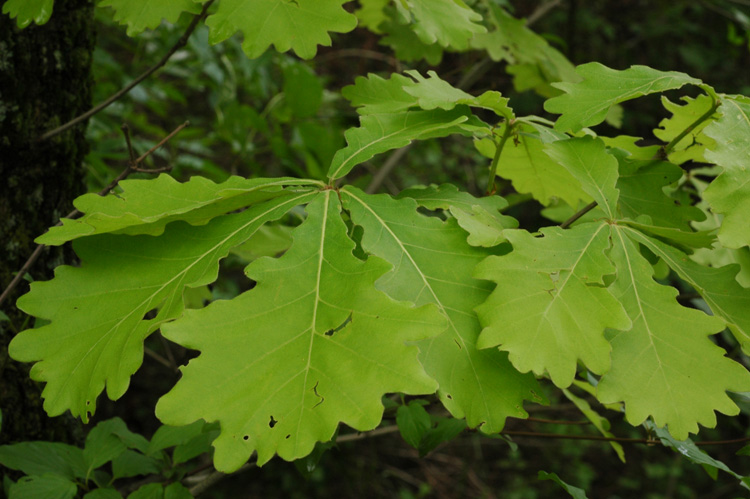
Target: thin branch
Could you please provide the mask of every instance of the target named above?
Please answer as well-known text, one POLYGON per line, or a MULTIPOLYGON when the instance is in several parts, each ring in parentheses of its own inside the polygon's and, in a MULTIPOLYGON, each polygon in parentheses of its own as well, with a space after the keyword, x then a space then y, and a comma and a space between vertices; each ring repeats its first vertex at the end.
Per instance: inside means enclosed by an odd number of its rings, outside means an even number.
POLYGON ((71 128, 101 111, 119 99, 130 91, 157 70, 166 64, 172 55, 187 44, 189 38, 200 22, 206 16, 208 9, 215 0, 210 0, 204 4, 201 14, 195 16, 185 32, 177 42, 162 58, 158 63, 147 70, 125 87, 120 90, 98 105, 68 122, 52 130, 45 133, 36 140, 43 141, 51 138, 71 128))
POLYGON ((542 4, 527 18, 526 22, 526 26, 528 27, 534 24, 538 21, 553 9, 561 4, 561 0, 552 0, 542 4))
POLYGON ((573 425, 589 425, 592 423, 589 421, 577 421, 559 420, 545 419, 532 417, 528 417, 524 420, 528 421, 547 424, 573 425))
POLYGON ((400 430, 396 424, 391 426, 382 427, 366 432, 361 432, 348 434, 340 436, 336 439, 336 443, 360 440, 362 439, 380 436, 392 433, 398 432, 400 430))
MULTIPOLYGON (((188 120, 174 130, 157 144, 142 155, 130 163, 114 180, 97 194, 101 196, 105 196, 120 183, 119 182, 126 178, 133 172, 157 173, 169 170, 171 167, 160 168, 151 170, 145 169, 141 169, 138 165, 157 149, 163 145, 183 129, 189 125, 188 120)), ((46 245, 40 244, 34 251, 4 290, 0 296, 0 306, 8 298, 11 292, 15 289, 31 267, 39 258, 46 245)), ((134 155, 130 141, 129 132, 128 128, 124 125, 123 130, 128 144, 129 154, 134 155)), ((62 218, 74 219, 82 214, 79 210, 75 209, 62 218)), ((62 219, 53 226, 63 226, 62 219)))
MULTIPOLYGON (((215 470, 199 483, 189 489, 191 496, 195 497, 203 493, 209 488, 229 475, 215 470)), ((255 467, 256 463, 247 463, 231 474, 237 474, 251 469, 255 467)))
POLYGON ((514 120, 506 121, 505 129, 499 143, 496 143, 496 150, 491 165, 487 188, 485 195, 488 196, 495 194, 496 190, 495 178, 497 169, 502 152, 508 139, 512 133, 514 126, 514 120))
POLYGON ((394 151, 387 159, 376 173, 364 192, 371 194, 376 192, 390 173, 413 145, 413 142, 408 145, 394 151))
POLYGON ((593 209, 597 206, 597 201, 593 201, 587 205, 572 216, 567 220, 560 225, 561 229, 566 229, 572 224, 584 215, 593 209))

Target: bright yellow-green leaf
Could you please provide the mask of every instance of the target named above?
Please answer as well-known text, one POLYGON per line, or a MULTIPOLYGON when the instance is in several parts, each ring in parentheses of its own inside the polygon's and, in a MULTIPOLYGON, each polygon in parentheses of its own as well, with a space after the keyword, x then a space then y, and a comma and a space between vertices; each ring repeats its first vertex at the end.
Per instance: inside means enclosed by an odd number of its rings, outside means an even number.
POLYGON ((43 392, 45 410, 51 415, 58 415, 67 410, 86 421, 95 410, 97 397, 106 386, 109 398, 117 399, 127 390, 130 377, 142 363, 144 339, 164 323, 181 315, 184 309, 183 289, 212 283, 216 278, 219 260, 228 254, 229 250, 248 238, 266 222, 280 217, 293 207, 306 201, 315 194, 290 193, 251 207, 240 213, 215 218, 205 225, 193 226, 181 222, 170 224, 159 238, 150 235, 130 236, 105 234, 79 239, 73 245, 82 262, 80 267, 59 266, 52 281, 32 283, 30 292, 19 299, 18 307, 30 315, 50 320, 51 324, 21 332, 9 345, 10 355, 16 360, 36 363, 31 370, 31 378, 47 383, 43 392))
POLYGON ((604 276, 614 274, 615 269, 605 255, 610 246, 609 225, 600 223, 578 225, 569 231, 554 227, 542 229, 543 237, 537 238, 522 230, 505 230, 505 235, 514 248, 508 255, 489 257, 477 266, 475 276, 495 282, 497 286, 485 302, 475 309, 484 328, 477 342, 479 348, 497 347, 508 352, 511 362, 521 372, 533 371, 537 375, 548 373, 554 384, 563 389, 572 383, 579 359, 592 373, 603 374, 608 370, 610 363, 610 346, 604 335, 605 328, 630 329, 631 323, 622 306, 603 285, 604 276))
MULTIPOLYGON (((670 101, 667 97, 662 96, 662 103, 667 111, 671 112, 672 116, 661 121, 658 128, 653 131, 654 135, 667 144, 694 124, 714 106, 714 99, 706 94, 701 94, 695 98, 684 96, 680 99, 686 103, 682 105, 670 101)), ((711 119, 705 119, 696 126, 683 138, 673 146, 672 151, 669 155, 669 160, 677 165, 688 161, 700 162, 705 163, 704 153, 706 148, 714 148, 715 142, 711 138, 702 133, 704 128, 711 123, 711 119)))
POLYGON ((482 19, 481 15, 473 10, 461 0, 399 0, 396 5, 403 6, 408 6, 414 22, 412 28, 423 43, 428 44, 436 43, 443 47, 464 50, 468 47, 468 42, 474 34, 487 31, 478 21, 482 19))
POLYGON ((345 134, 348 146, 336 152, 327 175, 333 180, 343 177, 358 165, 381 153, 406 146, 413 141, 446 136, 456 133, 469 134, 461 124, 477 123, 475 119, 470 122, 470 114, 466 108, 456 108, 450 111, 439 110, 427 111, 409 111, 393 114, 365 115, 360 118, 360 127, 349 129, 345 134))
POLYGON ((180 183, 166 173, 154 179, 123 180, 119 185, 123 192, 116 195, 102 196, 91 193, 80 196, 74 202, 75 207, 85 215, 77 219, 63 219, 63 226, 53 227, 46 233, 36 239, 37 244, 58 245, 85 236, 106 233, 141 234, 160 235, 169 222, 181 220, 194 225, 202 225, 215 217, 240 208, 285 194, 283 187, 298 185, 320 185, 320 182, 281 177, 248 179, 234 176, 219 185, 203 177, 195 176, 186 182, 180 183))
POLYGON ((182 368, 183 376, 176 386, 158 402, 156 413, 166 424, 185 425, 200 418, 221 423, 221 433, 214 443, 216 468, 226 472, 238 469, 256 450, 261 465, 277 454, 289 461, 309 455, 317 441, 330 441, 340 421, 362 432, 377 427, 384 412, 380 397, 387 393, 430 394, 438 387, 419 364, 414 342, 443 332, 447 323, 433 304, 416 308, 409 304, 396 302, 375 288, 375 282, 391 265, 372 256, 365 263, 351 254, 355 246, 340 215, 341 205, 335 191, 322 191, 307 207, 308 217, 293 233, 293 246, 279 259, 261 258, 246 268, 247 276, 257 282, 256 287, 231 300, 218 301, 199 311, 188 310, 182 318, 162 328, 165 336, 183 346, 201 351, 201 355, 182 368))
POLYGON ((615 186, 618 179, 618 162, 616 158, 609 154, 603 141, 589 137, 582 137, 553 142, 545 146, 544 152, 561 165, 580 183, 581 187, 605 212, 610 219, 616 218, 619 193, 615 186))
POLYGON ((724 356, 726 352, 710 340, 709 336, 724 329, 724 321, 697 310, 683 307, 676 302, 677 290, 654 282, 652 267, 629 238, 630 229, 620 229, 615 225, 612 236, 613 248, 609 255, 617 269, 617 276, 609 289, 624 306, 633 324, 632 330, 611 333, 612 367, 600 380, 597 397, 604 403, 624 401, 627 420, 634 425, 640 424, 651 415, 657 426, 666 427, 675 438, 681 440, 698 431, 698 424, 709 427, 717 425, 714 410, 729 415, 736 415, 740 410, 725 392, 730 391, 742 392, 750 390, 750 373, 741 365, 724 356))
POLYGON ((27 27, 33 22, 39 25, 45 24, 51 16, 53 9, 54 0, 6 0, 3 5, 2 10, 2 14, 7 14, 12 18, 16 18, 18 27, 23 28, 27 27))
POLYGON ((577 67, 576 72, 584 80, 578 83, 556 83, 552 85, 566 93, 548 100, 544 106, 547 112, 563 115, 558 118, 555 128, 563 132, 578 132, 583 128, 596 125, 604 121, 610 108, 616 104, 642 96, 679 88, 687 84, 700 85, 701 81, 679 72, 662 72, 646 66, 634 66, 622 71, 611 69, 597 62, 591 62, 577 67))
POLYGON ((719 111, 722 115, 704 129, 704 133, 716 142, 704 152, 706 159, 722 167, 725 171, 710 184, 704 193, 704 199, 709 202, 713 210, 724 215, 718 236, 723 245, 732 249, 750 245, 750 139, 750 98, 742 96, 723 97, 719 111))
POLYGON ((344 206, 351 215, 353 222, 365 229, 361 244, 365 250, 390 262, 395 267, 377 282, 377 287, 397 299, 423 304, 434 303, 447 319, 450 327, 439 336, 418 342, 420 359, 428 374, 438 381, 440 400, 455 418, 465 417, 468 425, 489 433, 501 431, 508 416, 523 418, 528 415, 523 408, 523 399, 543 401, 544 397, 534 377, 521 374, 510 364, 506 354, 495 349, 477 350, 476 343, 480 326, 473 309, 485 300, 491 289, 491 284, 470 277, 476 265, 492 251, 467 245, 465 233, 452 218, 447 221, 418 214, 415 200, 405 198, 396 200, 387 195, 368 195, 355 188, 347 186, 340 192, 344 206))

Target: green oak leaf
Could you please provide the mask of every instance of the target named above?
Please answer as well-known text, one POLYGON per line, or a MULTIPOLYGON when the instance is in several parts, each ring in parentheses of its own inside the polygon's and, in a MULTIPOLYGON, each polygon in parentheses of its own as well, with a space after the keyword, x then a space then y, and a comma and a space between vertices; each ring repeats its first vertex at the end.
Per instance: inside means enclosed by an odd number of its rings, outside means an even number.
POLYGON ((115 11, 113 19, 121 24, 127 24, 127 35, 131 37, 135 36, 147 29, 153 29, 159 26, 163 19, 171 23, 175 23, 183 11, 195 14, 201 11, 200 3, 205 3, 205 0, 172 0, 168 1, 158 0, 100 0, 99 7, 110 7, 115 11))
POLYGON ((213 218, 261 201, 285 194, 284 187, 298 185, 323 185, 319 182, 280 177, 248 179, 234 176, 219 185, 203 177, 196 176, 181 184, 165 173, 154 179, 123 180, 119 185, 125 191, 116 195, 102 196, 92 193, 81 195, 74 202, 74 206, 85 215, 77 219, 63 219, 63 226, 54 227, 34 241, 40 244, 57 245, 85 236, 105 233, 140 234, 160 235, 169 222, 181 220, 194 225, 203 225, 213 218))
POLYGON ((417 360, 418 349, 410 343, 441 333, 447 325, 434 306, 415 307, 394 301, 375 288, 375 282, 391 265, 371 256, 365 263, 353 256, 354 243, 347 235, 347 228, 340 215, 341 205, 335 191, 327 190, 318 194, 307 207, 308 218, 293 232, 294 241, 290 249, 279 259, 263 258, 247 266, 246 273, 258 285, 232 300, 216 301, 204 309, 187 311, 182 318, 163 327, 164 336, 184 346, 201 351, 200 356, 181 369, 183 376, 176 386, 157 403, 156 414, 165 424, 184 425, 201 418, 221 423, 221 433, 214 442, 216 468, 226 472, 235 471, 257 450, 259 465, 266 462, 276 453, 289 461, 309 455, 317 442, 331 440, 340 421, 362 432, 377 427, 383 414, 382 395, 389 392, 429 394, 437 388, 417 360))
POLYGON ((34 22, 38 25, 44 25, 49 19, 53 11, 54 0, 6 0, 2 8, 2 13, 7 14, 12 18, 16 18, 17 26, 22 29, 34 22))
POLYGON ((477 22, 482 20, 482 16, 473 10, 461 0, 402 0, 396 5, 400 7, 407 6, 413 18, 414 23, 411 27, 422 42, 428 45, 436 43, 442 47, 455 49, 460 51, 468 48, 469 40, 477 33, 482 33, 487 30, 477 22))
POLYGON ((568 81, 579 81, 574 66, 558 51, 549 45, 545 39, 526 27, 526 20, 516 19, 500 7, 491 5, 489 20, 495 29, 485 33, 478 33, 471 40, 472 47, 486 50, 493 61, 508 61, 508 73, 513 75, 514 87, 518 92, 533 89, 541 95, 548 97, 559 95, 560 91, 550 85, 551 82, 568 81))
POLYGON ((460 191, 454 184, 443 184, 439 186, 419 187, 407 189, 399 193, 397 199, 410 198, 416 200, 419 205, 431 210, 448 210, 456 219, 460 227, 469 233, 467 241, 470 245, 475 246, 493 247, 505 240, 503 233, 505 229, 518 227, 518 221, 512 217, 504 215, 499 211, 508 206, 507 200, 499 196, 488 196, 477 198, 466 192, 460 191))
POLYGON ((509 353, 509 359, 520 372, 532 371, 537 375, 548 374, 555 385, 563 389, 573 383, 579 359, 592 373, 603 374, 608 370, 610 363, 610 346, 604 335, 605 328, 630 329, 631 322, 621 305, 603 285, 604 276, 614 274, 615 269, 605 255, 610 246, 609 224, 589 223, 565 230, 552 226, 541 230, 543 237, 538 238, 523 230, 505 231, 505 236, 513 246, 513 251, 506 255, 489 257, 477 266, 474 276, 497 283, 497 287, 485 302, 476 308, 483 329, 477 342, 478 348, 496 347, 509 353))
POLYGON ((328 177, 333 180, 343 177, 356 166, 381 153, 406 146, 413 141, 447 136, 456 133, 469 134, 462 125, 474 124, 477 120, 471 120, 469 111, 464 107, 446 111, 442 110, 422 111, 406 111, 401 113, 370 115, 360 117, 360 127, 350 129, 345 132, 347 146, 335 154, 328 172, 328 177))
POLYGON ((388 80, 374 74, 370 74, 366 77, 358 76, 353 85, 348 85, 342 89, 342 96, 350 101, 351 105, 357 108, 357 112, 361 115, 400 113, 417 105, 417 99, 405 91, 405 87, 417 85, 414 80, 394 72, 388 80))
POLYGON ((545 111, 561 115, 555 125, 556 129, 563 132, 578 132, 583 128, 596 125, 604 121, 611 107, 616 104, 642 96, 679 88, 687 84, 700 85, 701 81, 679 72, 662 72, 649 67, 636 65, 622 71, 614 70, 596 62, 576 66, 576 72, 584 80, 577 83, 563 82, 552 85, 566 93, 548 100, 544 104, 545 111))
POLYGON ((476 197, 464 191, 460 191, 456 185, 452 184, 440 184, 442 185, 418 186, 403 190, 395 197, 398 199, 410 198, 416 200, 419 205, 431 210, 447 210, 453 207, 458 207, 465 211, 470 211, 472 207, 477 205, 494 215, 500 215, 500 211, 508 207, 508 202, 502 197, 496 195, 492 196, 476 197))
POLYGON ((737 264, 728 265, 718 268, 707 267, 695 262, 684 253, 675 248, 639 231, 633 230, 627 232, 629 237, 645 246, 658 256, 684 280, 692 286, 703 298, 715 316, 725 319, 730 330, 746 352, 750 352, 750 294, 750 289, 743 287, 737 282, 736 275, 740 268, 737 264))
POLYGON ((618 162, 616 158, 609 154, 603 141, 589 137, 583 137, 553 142, 545 146, 545 153, 565 168, 580 184, 582 189, 597 202, 611 220, 617 217, 617 206, 619 195, 616 185, 618 178, 618 162))
POLYGON ((682 307, 675 299, 678 293, 675 288, 659 285, 653 278, 653 268, 629 237, 632 229, 613 227, 611 258, 617 269, 616 278, 608 289, 623 305, 634 325, 631 330, 611 333, 612 367, 601 379, 597 389, 597 397, 603 404, 624 401, 627 420, 634 425, 640 424, 650 415, 658 427, 667 427, 675 438, 683 440, 691 433, 698 432, 698 424, 712 428, 716 423, 715 411, 730 415, 739 414, 739 409, 726 392, 731 391, 741 392, 750 390, 750 373, 741 365, 724 356, 726 352, 710 340, 709 336, 724 329, 724 321, 694 309, 682 307))
POLYGON ((379 43, 393 49, 396 60, 407 62, 424 60, 434 67, 439 64, 443 56, 443 48, 437 43, 428 44, 423 42, 414 31, 409 16, 398 10, 391 8, 386 8, 389 19, 378 27, 385 33, 379 43))
POLYGON ((438 394, 444 406, 457 418, 465 417, 468 425, 489 433, 501 431, 507 417, 525 418, 527 414, 523 408, 523 399, 544 401, 539 385, 532 375, 519 373, 508 360, 507 354, 496 349, 477 350, 476 341, 481 328, 473 309, 485 300, 491 289, 491 284, 471 277, 474 266, 491 253, 490 249, 473 247, 467 244, 465 233, 452 218, 446 221, 418 214, 416 201, 407 198, 394 199, 387 195, 368 195, 353 187, 347 185, 340 192, 343 203, 353 222, 364 229, 362 244, 364 250, 391 263, 394 269, 379 279, 375 285, 396 299, 411 301, 418 305, 431 303, 436 305, 449 322, 449 328, 439 336, 418 342, 420 359, 428 374, 439 383, 438 394))
MULTIPOLYGON (((659 124, 659 128, 653 130, 654 135, 667 144, 680 135, 713 107, 715 101, 710 95, 701 94, 695 98, 684 96, 680 99, 686 104, 682 105, 671 101, 666 97, 662 95, 662 103, 666 110, 672 113, 672 117, 663 119, 659 124)), ((705 119, 695 127, 673 147, 668 157, 670 161, 676 164, 681 164, 687 161, 706 163, 704 155, 706 147, 713 148, 715 144, 714 140, 704 134, 703 129, 713 120, 705 119)))
POLYGON ((72 245, 82 262, 80 267, 59 266, 52 281, 32 283, 30 292, 19 299, 17 305, 23 312, 52 321, 41 328, 23 331, 14 338, 9 347, 10 355, 16 360, 36 363, 31 370, 32 379, 47 382, 43 392, 45 410, 50 416, 58 415, 69 409, 74 416, 80 416, 86 421, 95 410, 97 397, 105 386, 110 399, 117 399, 127 390, 130 376, 141 366, 143 355, 143 340, 165 322, 183 314, 183 292, 186 287, 198 287, 216 280, 219 260, 228 254, 231 248, 242 243, 267 221, 278 219, 293 207, 310 199, 314 193, 290 193, 251 207, 240 213, 215 218, 205 225, 193 226, 183 223, 172 223, 159 238, 150 235, 130 236, 105 234, 79 239, 72 245))
POLYGON ((702 220, 706 217, 701 210, 693 206, 684 205, 674 198, 665 193, 664 188, 678 181, 683 175, 682 169, 676 165, 668 162, 656 160, 635 160, 625 156, 618 156, 616 151, 612 150, 619 162, 619 177, 617 183, 617 188, 620 192, 619 199, 619 207, 622 217, 640 221, 644 215, 650 218, 652 225, 675 228, 687 232, 692 232, 691 221, 702 220))
POLYGON ((420 73, 414 70, 410 70, 405 72, 414 79, 416 83, 404 86, 403 91, 415 98, 419 107, 426 110, 431 110, 437 108, 451 110, 457 105, 465 105, 492 110, 498 115, 510 119, 514 116, 512 110, 508 105, 508 99, 503 97, 498 91, 486 91, 482 95, 475 97, 453 86, 441 78, 433 71, 428 71, 428 78, 424 78, 420 73))
MULTIPOLYGON (((529 193, 537 200, 545 206, 551 204, 555 198, 561 199, 572 206, 577 206, 580 199, 588 202, 590 198, 582 188, 580 182, 573 177, 569 172, 546 154, 545 146, 535 128, 525 123, 515 125, 518 132, 517 140, 508 140, 505 144, 502 152, 497 171, 498 176, 511 180, 516 191, 520 193, 529 193)), ((474 143, 480 152, 487 157, 493 158, 495 154, 495 143, 489 139, 483 139, 474 143)))
POLYGON ((450 212, 456 219, 460 227, 469 233, 466 241, 473 246, 494 247, 506 240, 505 233, 505 229, 516 228, 519 222, 511 217, 500 215, 488 211, 479 205, 473 205, 470 211, 465 211, 458 207, 454 206, 450 207, 450 212))
POLYGON ((750 217, 750 139, 750 98, 742 96, 725 96, 720 107, 721 117, 704 128, 704 134, 713 139, 716 143, 704 152, 705 159, 723 167, 724 172, 710 184, 704 193, 704 199, 709 202, 713 210, 725 216, 717 236, 722 244, 729 248, 737 248, 750 245, 750 228, 748 224, 750 217))
POLYGON ((364 27, 377 34, 382 34, 382 30, 378 27, 389 18, 388 17, 384 9, 392 0, 360 0, 359 3, 362 6, 353 13, 358 17, 359 27, 364 27))
POLYGON ((586 495, 585 490, 571 485, 565 482, 555 473, 549 473, 545 471, 541 470, 538 473, 537 478, 540 480, 549 480, 554 482, 560 486, 564 490, 568 493, 568 495, 574 499, 587 499, 586 495))
POLYGON ((302 59, 311 59, 317 52, 317 45, 331 46, 330 32, 346 33, 354 29, 357 23, 357 18, 342 7, 348 0, 221 0, 215 13, 205 20, 210 29, 209 41, 214 44, 221 42, 240 31, 244 37, 242 47, 248 58, 256 58, 263 54, 271 44, 278 52, 285 52, 291 49, 302 59))

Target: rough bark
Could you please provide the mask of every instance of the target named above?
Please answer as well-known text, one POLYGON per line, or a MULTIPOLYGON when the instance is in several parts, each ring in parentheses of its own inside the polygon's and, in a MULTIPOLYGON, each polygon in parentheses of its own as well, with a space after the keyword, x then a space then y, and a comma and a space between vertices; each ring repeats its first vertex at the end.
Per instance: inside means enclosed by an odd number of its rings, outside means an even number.
MULTIPOLYGON (((0 15, 0 255, 0 287, 4 288, 36 247, 33 240, 72 208, 72 200, 84 191, 82 161, 87 149, 84 135, 85 123, 43 143, 36 140, 41 134, 87 110, 91 104, 91 65, 95 38, 92 0, 56 0, 51 20, 43 26, 31 25, 21 31, 7 15, 0 15)), ((14 307, 15 300, 29 289, 25 281, 3 305, 3 310, 11 319, 0 323, 0 408, 2 412, 0 443, 39 439, 69 441, 74 438, 69 418, 47 418, 41 407, 41 386, 28 378, 29 366, 16 363, 7 356, 7 345, 16 332, 29 326, 28 319, 14 307)), ((52 269, 68 257, 64 249, 54 248, 45 251, 30 273, 36 281, 52 278, 52 269)))

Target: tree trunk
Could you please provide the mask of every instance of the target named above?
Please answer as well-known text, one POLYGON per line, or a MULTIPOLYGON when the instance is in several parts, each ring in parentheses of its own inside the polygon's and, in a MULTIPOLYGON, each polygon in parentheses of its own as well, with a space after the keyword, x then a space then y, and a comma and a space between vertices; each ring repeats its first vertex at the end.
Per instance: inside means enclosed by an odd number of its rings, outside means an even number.
MULTIPOLYGON (((0 252, 0 286, 4 289, 35 248, 34 239, 72 209, 72 200, 84 191, 82 161, 88 149, 84 136, 85 124, 43 142, 36 141, 41 134, 86 111, 91 105, 91 67, 95 37, 92 0, 56 0, 52 17, 45 25, 19 29, 8 16, 0 14, 0 252)), ((2 414, 0 444, 26 440, 46 440, 69 441, 74 440, 70 418, 47 418, 41 406, 41 386, 28 378, 29 366, 9 360, 7 346, 15 333, 32 325, 14 306, 15 300, 28 290, 28 284, 24 281, 2 306, 10 321, 0 321, 0 407, 2 414)), ((30 272, 36 281, 52 278, 52 269, 71 255, 61 248, 50 248, 45 251, 30 272)))

